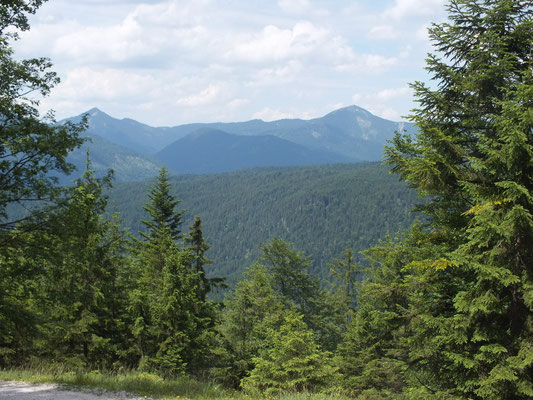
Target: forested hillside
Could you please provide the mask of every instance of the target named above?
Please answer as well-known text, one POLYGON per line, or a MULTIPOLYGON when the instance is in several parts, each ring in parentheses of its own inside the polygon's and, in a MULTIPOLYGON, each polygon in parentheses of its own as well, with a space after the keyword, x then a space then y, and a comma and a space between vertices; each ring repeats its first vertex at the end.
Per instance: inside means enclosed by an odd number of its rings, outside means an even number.
MULTIPOLYGON (((50 114, 41 118, 29 91, 45 95, 59 82, 46 59, 16 60, 10 43, 18 38, 14 30, 29 30, 28 14, 35 13, 42 0, 0 1, 0 371, 41 368, 49 376, 114 376, 128 370, 139 385, 166 386, 169 378, 189 384, 189 377, 228 388, 223 398, 267 399, 286 396, 375 400, 524 400, 533 398, 533 46, 533 5, 530 0, 449 0, 447 20, 428 29, 438 54, 427 56, 427 69, 438 84, 412 84, 419 106, 410 117, 420 131, 414 136, 398 133, 385 149, 388 168, 374 163, 261 169, 203 176, 183 175, 171 177, 163 166, 155 180, 112 185, 112 174, 97 176, 87 156, 83 173, 71 186, 61 186, 55 178, 73 171, 67 155, 82 144, 86 121, 57 125, 50 114), (415 219, 409 212, 418 194, 422 218, 400 234, 394 233, 415 219), (225 283, 236 283, 219 303, 209 295, 225 283), (357 251, 366 248, 367 265, 361 265, 357 251), (9 210, 26 206, 25 212, 15 217, 9 210), (120 225, 128 225, 137 236, 131 237, 120 225), (320 278, 333 280, 333 285, 321 285, 320 278)), ((185 393, 165 392, 175 399, 185 393)))
MULTIPOLYGON (((416 202, 416 194, 378 163, 363 163, 305 167, 255 169, 223 174, 201 176, 185 175, 170 177, 173 192, 182 201, 178 206, 188 211, 183 217, 187 226, 195 215, 202 215, 205 240, 212 246, 208 254, 214 262, 210 268, 215 276, 227 276, 230 282, 239 277, 242 270, 257 260, 260 246, 276 236, 292 242, 314 261, 313 271, 325 278, 329 273, 328 264, 348 247, 354 248, 357 260, 363 260, 358 252, 373 246, 388 234, 394 235, 398 230, 407 228, 415 217, 410 211, 416 202)), ((147 189, 153 181, 138 183, 117 183, 109 193, 111 205, 119 211, 126 227, 134 233, 144 228, 140 221, 146 218, 141 205, 147 201, 147 189)))

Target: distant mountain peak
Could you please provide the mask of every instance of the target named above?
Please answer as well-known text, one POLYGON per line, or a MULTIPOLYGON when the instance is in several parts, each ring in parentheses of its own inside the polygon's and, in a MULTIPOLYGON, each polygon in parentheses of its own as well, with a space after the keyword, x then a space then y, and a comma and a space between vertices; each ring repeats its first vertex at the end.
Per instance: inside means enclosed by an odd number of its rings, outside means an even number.
MULTIPOLYGON (((248 153, 247 165, 254 166, 254 159, 259 162, 258 148, 266 152, 269 144, 271 153, 275 151, 272 147, 273 136, 299 146, 298 150, 293 146, 294 153, 287 152, 283 155, 292 162, 296 162, 295 153, 300 154, 301 166, 305 161, 310 163, 326 159, 330 162, 357 160, 380 160, 383 154, 383 145, 394 136, 396 130, 405 130, 409 133, 414 131, 414 124, 393 122, 376 116, 355 104, 332 111, 323 117, 308 120, 300 119, 283 119, 266 123, 257 119, 244 122, 218 123, 194 123, 170 127, 159 128, 146 125, 129 118, 118 119, 105 113, 97 107, 92 108, 87 111, 89 125, 86 134, 98 135, 114 143, 146 156, 152 155, 157 158, 165 148, 170 147, 179 152, 178 148, 171 145, 182 139, 179 145, 198 146, 190 152, 196 153, 204 148, 218 147, 220 151, 226 146, 228 154, 238 146, 248 153), (269 136, 266 138, 247 139, 253 136, 269 136), (316 151, 328 153, 318 155, 316 151)), ((280 151, 288 148, 288 143, 282 144, 278 142, 278 154, 274 158, 279 166, 282 158, 280 151)), ((81 115, 72 119, 75 123, 80 121, 81 115)), ((261 166, 266 165, 268 157, 264 157, 261 166)), ((209 165, 214 167, 214 159, 206 161, 213 162, 209 165)), ((241 153, 233 157, 243 157, 241 153)))
POLYGON ((372 115, 369 111, 361 107, 354 105, 349 105, 351 106, 344 107, 333 111, 325 115, 328 116, 334 115, 338 114, 351 113, 357 114, 372 115))
POLYGON ((84 114, 88 114, 90 116, 95 116, 99 114, 106 114, 99 109, 100 108, 94 107, 84 113, 84 114))

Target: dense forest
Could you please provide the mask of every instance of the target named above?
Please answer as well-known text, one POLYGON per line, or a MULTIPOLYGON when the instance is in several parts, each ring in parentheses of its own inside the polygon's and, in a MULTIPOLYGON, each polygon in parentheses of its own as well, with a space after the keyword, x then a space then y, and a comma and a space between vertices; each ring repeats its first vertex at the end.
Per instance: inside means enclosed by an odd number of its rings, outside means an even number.
MULTIPOLYGON (((275 237, 290 241, 313 260, 311 272, 327 281, 329 274, 329 263, 347 248, 352 248, 356 261, 361 263, 365 261, 359 252, 377 244, 379 240, 408 227, 413 221, 416 214, 410 212, 417 201, 416 191, 411 190, 385 167, 376 163, 363 163, 305 167, 266 168, 212 175, 184 175, 168 178, 173 192, 181 202, 178 208, 186 211, 183 215, 184 225, 189 226, 196 215, 202 215, 204 239, 211 245, 209 253, 214 262, 209 267, 209 275, 223 276, 232 284, 238 279, 243 269, 256 261, 260 253, 260 246, 275 237)), ((148 190, 154 181, 129 183, 118 183, 108 192, 110 206, 121 214, 122 224, 134 234, 145 231, 145 227, 141 220, 148 218, 142 205, 148 201, 148 190)))
MULTIPOLYGON (((55 125, 51 114, 40 119, 32 93, 47 94, 58 81, 47 59, 16 60, 9 43, 17 38, 16 29, 29 30, 27 14, 36 12, 42 0, 13 0, 0 5, 0 368, 27 367, 39 363, 71 370, 145 371, 161 377, 192 376, 242 390, 254 398, 289 392, 333 392, 359 399, 533 399, 533 40, 533 4, 528 0, 449 0, 447 20, 428 29, 437 53, 427 56, 427 69, 437 84, 413 83, 419 106, 410 117, 420 130, 415 137, 398 134, 386 149, 388 167, 426 199, 416 208, 424 217, 402 233, 390 236, 364 252, 368 264, 361 265, 350 247, 330 261, 329 273, 334 284, 322 286, 311 262, 298 247, 277 236, 259 245, 258 257, 221 303, 212 301, 209 294, 226 283, 223 275, 207 274, 211 253, 203 231, 216 200, 205 196, 206 213, 186 223, 181 200, 191 193, 202 200, 202 187, 191 177, 170 178, 164 167, 156 180, 137 188, 124 185, 111 192, 112 174, 96 178, 88 154, 85 171, 73 186, 59 187, 56 176, 73 168, 65 160, 69 152, 81 145, 85 123, 55 125), (127 234, 106 193, 120 201, 137 195, 146 213, 136 225, 144 227, 136 238, 127 234), (8 206, 39 204, 21 218, 11 219, 8 206)), ((236 190, 244 199, 260 203, 285 192, 295 215, 318 205, 326 212, 340 198, 333 195, 343 189, 379 208, 379 200, 368 199, 351 188, 336 188, 332 172, 348 171, 358 178, 351 184, 369 192, 364 181, 385 171, 364 166, 257 171, 250 175, 220 175, 220 197, 240 181, 262 177, 255 196, 236 190), (313 176, 323 179, 323 191, 302 194, 297 182, 313 176)), ((230 213, 234 220, 268 210, 267 204, 248 204, 249 209, 230 213)), ((339 204, 338 215, 358 224, 350 209, 339 204)), ((140 211, 132 202, 122 217, 139 219, 140 211)), ((295 232, 295 220, 279 215, 283 226, 295 232)), ((404 188, 390 192, 396 197, 404 188)))

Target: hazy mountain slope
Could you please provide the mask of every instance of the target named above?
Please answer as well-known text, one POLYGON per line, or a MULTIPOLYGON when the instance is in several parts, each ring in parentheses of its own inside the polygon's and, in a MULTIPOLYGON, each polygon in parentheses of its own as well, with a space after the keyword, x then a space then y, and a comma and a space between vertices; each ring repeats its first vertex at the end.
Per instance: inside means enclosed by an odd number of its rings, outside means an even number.
MULTIPOLYGON (((97 135, 109 141, 134 151, 142 155, 149 155, 154 153, 170 143, 175 139, 171 138, 167 132, 161 128, 156 128, 143 124, 132 119, 116 119, 103 112, 96 107, 86 112, 88 119, 88 125, 87 134, 97 135)), ((76 122, 81 121, 81 115, 67 119, 76 122)))
MULTIPOLYGON (((413 124, 392 122, 375 116, 360 107, 352 106, 336 110, 322 117, 309 120, 287 119, 269 122, 258 120, 229 123, 201 123, 189 124, 172 127, 153 127, 128 119, 116 119, 95 108, 87 112, 89 121, 88 133, 98 135, 112 142, 145 155, 157 153, 170 144, 202 128, 208 128, 221 130, 230 134, 248 136, 260 136, 269 135, 278 137, 306 147, 341 154, 349 159, 375 161, 381 159, 382 148, 386 141, 392 138, 396 130, 414 131, 413 124)), ((70 119, 77 122, 82 116, 78 116, 70 119)))
POLYGON ((383 153, 383 146, 393 137, 395 132, 406 130, 410 133, 415 132, 412 124, 392 122, 378 117, 357 106, 350 106, 332 112, 323 117, 310 120, 296 129, 287 129, 279 128, 269 133, 306 146, 312 148, 326 149, 359 160, 374 161, 381 160, 383 153))
POLYGON ((311 149, 274 136, 243 136, 230 134, 223 131, 209 128, 201 128, 166 147, 154 156, 175 173, 211 173, 231 171, 248 168, 272 166, 284 166, 313 165, 329 163, 354 161, 346 157, 317 149, 311 149))
POLYGON ((79 148, 70 153, 68 157, 68 161, 74 164, 77 169, 70 176, 60 178, 63 183, 68 182, 80 176, 86 168, 87 154, 88 149, 91 162, 91 168, 95 170, 98 176, 103 176, 110 169, 114 170, 115 181, 138 181, 147 179, 156 175, 161 167, 161 163, 153 158, 144 156, 124 147, 111 142, 97 135, 83 133, 88 140, 79 148))
MULTIPOLYGON (((215 261, 210 268, 211 274, 227 276, 232 280, 238 277, 243 268, 253 263, 259 254, 259 246, 276 236, 294 242, 297 247, 312 257, 315 263, 314 271, 326 277, 332 258, 340 257, 343 250, 350 246, 357 252, 376 244, 379 239, 408 226, 414 218, 409 211, 416 200, 416 194, 380 164, 345 164, 305 167, 267 168, 212 175, 184 175, 173 177, 171 183, 175 194, 182 200, 179 207, 187 210, 183 227, 186 231, 195 215, 201 215, 206 239, 211 246, 207 256, 215 261)), ((111 201, 121 213, 126 225, 136 232, 144 228, 140 221, 147 218, 141 206, 147 201, 147 192, 153 181, 146 182, 117 184, 111 193, 111 201)))

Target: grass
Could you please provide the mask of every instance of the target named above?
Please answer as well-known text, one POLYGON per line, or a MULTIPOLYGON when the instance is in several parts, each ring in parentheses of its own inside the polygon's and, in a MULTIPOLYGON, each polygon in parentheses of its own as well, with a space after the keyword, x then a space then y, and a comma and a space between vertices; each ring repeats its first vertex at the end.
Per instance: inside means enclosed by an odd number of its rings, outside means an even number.
POLYGON ((149 398, 189 400, 318 400, 346 400, 344 396, 326 394, 296 393, 277 396, 265 396, 261 399, 235 390, 229 390, 213 383, 200 382, 187 377, 182 377, 170 379, 164 379, 154 374, 139 372, 117 373, 102 373, 98 371, 84 372, 60 371, 45 371, 41 369, 23 370, 12 370, 0 370, 0 381, 20 381, 34 383, 53 383, 62 385, 72 388, 81 388, 102 391, 125 392, 149 398))

